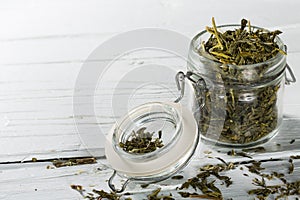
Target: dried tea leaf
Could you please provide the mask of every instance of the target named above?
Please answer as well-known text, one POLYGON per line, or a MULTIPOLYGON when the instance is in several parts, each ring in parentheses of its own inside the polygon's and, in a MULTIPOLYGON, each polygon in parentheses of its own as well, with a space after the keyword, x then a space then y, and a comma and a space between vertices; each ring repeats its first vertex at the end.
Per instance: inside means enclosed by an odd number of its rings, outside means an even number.
POLYGON ((245 152, 250 152, 261 153, 266 152, 266 149, 264 147, 260 146, 251 148, 243 149, 241 150, 245 152))
POLYGON ((78 191, 83 191, 83 187, 80 185, 70 185, 71 188, 78 191))
POLYGON ((300 155, 294 155, 289 157, 292 159, 300 159, 300 155))
POLYGON ((157 196, 161 190, 161 188, 158 188, 151 193, 152 194, 147 195, 148 199, 154 199, 152 200, 157 199, 157 196))
POLYGON ((292 139, 290 142, 290 144, 293 144, 295 141, 295 139, 292 139))
POLYGON ((250 172, 257 174, 260 174, 260 171, 266 169, 262 167, 261 166, 261 162, 259 161, 255 161, 250 165, 246 165, 246 166, 250 172))
POLYGON ((293 173, 294 169, 294 166, 293 161, 290 157, 289 162, 290 164, 288 174, 289 174, 293 173))
POLYGON ((162 135, 162 130, 158 131, 158 138, 153 138, 154 133, 146 132, 146 126, 141 128, 135 132, 133 130, 129 138, 125 143, 121 142, 119 144, 120 147, 125 151, 129 153, 138 154, 142 154, 152 152, 159 148, 164 147, 163 143, 161 139, 162 135))
POLYGON ((215 158, 219 160, 226 165, 227 165, 229 164, 222 159, 223 158, 217 157, 215 158))
POLYGON ((204 194, 191 193, 187 192, 177 192, 182 196, 180 197, 187 198, 192 198, 207 199, 211 199, 216 200, 219 198, 215 198, 204 194))
POLYGON ((181 175, 178 175, 171 177, 171 179, 178 180, 180 180, 184 178, 185 177, 181 175))
POLYGON ((112 200, 120 200, 120 197, 122 196, 115 194, 117 193, 109 192, 111 193, 106 192, 103 190, 99 190, 93 189, 92 191, 96 194, 100 195, 96 198, 98 199, 107 198, 105 199, 112 200))
POLYGON ((54 166, 58 168, 61 167, 71 166, 80 165, 89 164, 93 164, 97 162, 96 160, 97 159, 93 157, 90 157, 86 158, 76 158, 78 159, 74 158, 65 160, 53 160, 52 162, 54 166))
POLYGON ((227 152, 227 155, 233 156, 237 156, 246 157, 252 159, 252 157, 246 153, 244 152, 235 152, 234 150, 230 150, 232 151, 227 152))
POLYGON ((139 186, 141 186, 141 188, 146 188, 150 185, 148 184, 143 184, 139 186))
POLYGON ((161 188, 157 188, 159 189, 154 190, 151 194, 147 195, 148 200, 175 200, 172 196, 172 194, 168 195, 159 195, 159 194, 161 190, 161 188))

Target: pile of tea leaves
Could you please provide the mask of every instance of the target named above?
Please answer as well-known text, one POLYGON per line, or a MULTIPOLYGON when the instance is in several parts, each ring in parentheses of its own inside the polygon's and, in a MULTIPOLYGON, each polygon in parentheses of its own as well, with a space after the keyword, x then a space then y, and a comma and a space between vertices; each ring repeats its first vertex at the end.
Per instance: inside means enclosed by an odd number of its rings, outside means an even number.
POLYGON ((212 20, 212 27, 206 27, 207 32, 212 35, 207 40, 202 42, 196 49, 200 55, 209 59, 202 59, 203 66, 195 71, 195 73, 207 78, 215 86, 210 86, 213 90, 206 90, 203 95, 203 89, 199 88, 196 84, 193 83, 196 99, 200 99, 195 107, 200 107, 199 112, 197 115, 198 126, 201 132, 206 136, 212 139, 231 144, 247 144, 257 141, 271 133, 277 129, 279 116, 278 109, 278 93, 282 90, 280 78, 281 73, 266 75, 270 69, 278 64, 279 60, 275 59, 270 59, 286 54, 278 44, 278 35, 282 32, 278 30, 270 31, 259 28, 255 28, 250 25, 250 21, 242 18, 240 27, 222 32, 216 25, 214 18, 212 20), (202 101, 203 97, 205 102, 204 107, 202 101), (220 127, 221 122, 224 127, 220 127), (256 64, 255 68, 252 64, 256 64), (221 87, 215 85, 223 85, 221 87))
MULTIPOLYGON (((227 176, 223 175, 220 175, 220 172, 232 169, 236 168, 235 167, 233 163, 229 163, 229 164, 225 163, 227 164, 207 165, 205 166, 200 168, 200 172, 197 176, 187 180, 186 182, 182 184, 179 190, 186 189, 190 187, 192 187, 195 191, 198 189, 205 195, 209 198, 223 199, 222 193, 220 189, 215 186, 216 179, 222 181, 228 188, 232 183, 231 178, 227 176), (208 178, 212 176, 215 177, 215 180, 209 181, 208 178)), ((183 197, 190 197, 195 195, 199 195, 201 194, 184 192, 179 192, 179 194, 183 197)))
MULTIPOLYGON (((289 182, 285 177, 286 175, 283 173, 274 172, 266 173, 264 172, 265 168, 262 167, 262 163, 271 162, 283 161, 283 159, 272 159, 261 160, 257 161, 252 159, 248 161, 229 163, 225 162, 222 158, 217 158, 224 164, 211 165, 207 165, 199 169, 201 172, 195 177, 187 180, 179 189, 191 187, 196 191, 198 188, 204 194, 211 198, 216 199, 224 199, 220 189, 217 188, 214 184, 216 180, 224 181, 224 185, 228 187, 233 183, 230 177, 224 175, 220 175, 220 173, 234 169, 238 167, 243 170, 242 166, 246 166, 249 172, 253 174, 257 175, 261 177, 261 179, 255 178, 252 181, 253 185, 258 187, 248 191, 248 195, 255 195, 255 197, 261 200, 267 199, 272 195, 276 200, 279 199, 286 198, 290 196, 295 196, 300 195, 300 180, 293 181, 289 182), (268 185, 266 180, 271 180, 278 179, 281 183, 277 185, 268 185), (210 182, 207 181, 207 178, 211 176, 215 176, 214 180, 210 182)), ((293 160, 300 159, 299 155, 295 156, 291 156, 288 160, 289 165, 287 174, 292 174, 294 169, 293 160)), ((198 193, 181 192, 182 197, 192 197, 198 193)), ((248 174, 243 174, 248 177, 248 174)))
MULTIPOLYGON (((294 160, 300 159, 300 155, 297 155, 288 157, 288 160, 282 159, 272 159, 256 160, 250 159, 245 161, 231 162, 227 162, 221 158, 214 157, 222 163, 218 164, 209 164, 199 168, 199 172, 197 175, 186 180, 177 189, 177 195, 172 192, 166 195, 164 191, 162 195, 161 188, 157 188, 147 195, 144 199, 153 200, 169 200, 178 199, 178 194, 180 198, 194 198, 213 199, 217 200, 221 199, 225 199, 222 193, 222 187, 230 188, 234 182, 229 176, 224 173, 238 168, 241 170, 248 169, 248 173, 243 173, 245 177, 249 177, 249 173, 253 175, 252 183, 255 188, 247 191, 248 194, 260 200, 265 200, 270 198, 281 199, 300 195, 300 180, 292 181, 287 180, 286 175, 294 173, 294 160), (278 162, 286 161, 288 164, 287 172, 286 174, 273 171, 271 172, 266 172, 263 163, 278 162), (281 183, 278 184, 270 184, 270 179, 281 183), (217 188, 220 184, 221 188, 217 188)), ((92 192, 86 192, 81 185, 71 185, 71 188, 78 191, 84 198, 91 200, 107 199, 112 200, 131 200, 131 196, 133 197, 131 193, 126 193, 119 194, 112 192, 107 192, 100 190, 93 189, 92 192)), ((180 181, 185 178, 181 175, 177 175, 171 178, 171 179, 180 181)), ((140 186, 145 189, 149 184, 140 186)), ((232 156, 239 155, 236 151, 232 156)))
POLYGON ((207 32, 211 33, 213 35, 206 42, 202 44, 202 49, 210 55, 209 57, 222 63, 228 64, 239 65, 246 65, 260 63, 264 62, 267 60, 276 56, 278 52, 283 54, 287 54, 279 48, 275 41, 276 36, 277 36, 283 32, 277 30, 273 31, 269 31, 264 29, 256 29, 254 32, 249 20, 243 19, 241 21, 241 28, 234 30, 228 30, 223 33, 217 30, 216 24, 214 18, 212 18, 212 27, 206 27, 207 32))
POLYGON ((152 133, 145 131, 147 127, 143 127, 136 131, 136 132, 133 130, 130 136, 126 141, 125 143, 121 142, 119 144, 120 147, 125 151, 129 153, 138 154, 143 154, 155 151, 155 150, 164 146, 164 145, 161 139, 162 135, 162 131, 158 131, 158 136, 159 137, 155 138, 152 136, 156 133, 152 132, 152 133))

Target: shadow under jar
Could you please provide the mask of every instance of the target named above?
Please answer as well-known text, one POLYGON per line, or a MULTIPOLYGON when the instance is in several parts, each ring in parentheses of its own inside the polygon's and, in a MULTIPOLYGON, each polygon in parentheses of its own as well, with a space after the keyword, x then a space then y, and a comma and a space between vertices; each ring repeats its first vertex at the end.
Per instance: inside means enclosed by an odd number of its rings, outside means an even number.
MULTIPOLYGON (((203 78, 206 83, 206 91, 200 88, 193 82, 194 94, 192 109, 200 132, 204 140, 217 145, 235 147, 253 146, 267 141, 277 134, 282 121, 282 108, 283 92, 286 79, 286 55, 278 52, 275 57, 260 63, 248 65, 241 65, 225 64, 212 59, 207 58, 201 50, 201 44, 207 41, 212 35, 206 31, 203 31, 194 37, 191 42, 190 47, 187 68, 193 75, 193 79, 203 78)), ((218 30, 224 31, 238 29, 241 25, 227 25, 223 26, 219 26, 218 30)), ((286 51, 286 47, 278 36, 275 41, 281 50, 286 51)), ((261 28, 253 27, 254 31, 261 28)))

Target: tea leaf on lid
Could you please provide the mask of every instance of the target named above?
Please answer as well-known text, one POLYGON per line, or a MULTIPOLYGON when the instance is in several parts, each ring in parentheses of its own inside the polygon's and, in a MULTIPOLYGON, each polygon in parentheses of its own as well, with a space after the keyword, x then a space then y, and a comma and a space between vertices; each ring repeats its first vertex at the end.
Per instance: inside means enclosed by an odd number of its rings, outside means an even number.
POLYGON ((147 132, 145 127, 143 127, 136 131, 132 131, 130 136, 126 141, 125 143, 121 142, 119 144, 120 147, 125 151, 129 153, 142 154, 152 152, 159 148, 164 147, 163 143, 161 139, 162 135, 162 130, 158 131, 158 138, 153 138, 154 133, 147 132))

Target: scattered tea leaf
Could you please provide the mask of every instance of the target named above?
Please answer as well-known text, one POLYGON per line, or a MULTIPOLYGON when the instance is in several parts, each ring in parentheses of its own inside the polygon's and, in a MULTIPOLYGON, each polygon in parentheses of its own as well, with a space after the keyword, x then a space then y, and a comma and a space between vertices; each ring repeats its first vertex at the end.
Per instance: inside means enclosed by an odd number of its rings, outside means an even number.
POLYGON ((202 152, 205 154, 211 154, 213 152, 209 150, 206 150, 202 152))
POLYGON ((46 169, 54 169, 54 166, 47 165, 46 169))
POLYGON ((263 170, 266 168, 261 167, 261 162, 259 161, 255 161, 250 165, 246 165, 246 166, 251 173, 254 173, 259 175, 261 170, 263 170))
POLYGON ((292 139, 290 142, 290 144, 293 144, 295 141, 295 139, 292 139))
POLYGON ((294 169, 294 166, 293 161, 290 157, 289 162, 290 164, 288 174, 289 174, 293 173, 294 169))
POLYGON ((293 155, 289 157, 292 159, 300 159, 300 155, 293 155))
POLYGON ((146 188, 150 185, 148 184, 141 184, 141 186, 140 184, 141 188, 146 188))
POLYGON ((93 157, 90 157, 86 158, 71 159, 65 160, 53 160, 52 162, 54 166, 58 168, 61 167, 71 166, 80 165, 89 164, 93 164, 97 162, 96 160, 97 159, 93 157))
POLYGON ((226 165, 227 165, 229 164, 222 159, 223 158, 217 157, 215 158, 219 160, 226 165))
POLYGON ((154 190, 151 194, 147 195, 148 200, 175 200, 172 196, 172 194, 168 195, 159 195, 159 194, 161 190, 161 188, 157 188, 159 189, 154 190))
POLYGON ((97 200, 100 199, 105 198, 109 200, 120 200, 120 197, 122 196, 115 194, 117 193, 111 192, 110 193, 103 191, 105 190, 98 190, 94 189, 92 190, 95 194, 100 195, 96 198, 97 200))
POLYGON ((180 180, 184 178, 185 177, 181 175, 177 175, 172 177, 171 178, 171 179, 180 180))
POLYGON ((79 191, 83 191, 83 187, 80 185, 71 185, 70 187, 75 190, 79 191))
POLYGON ((266 152, 266 149, 264 147, 260 146, 251 148, 243 149, 242 150, 242 151, 247 152, 262 153, 266 152))
POLYGON ((233 156, 237 156, 246 157, 252 159, 252 157, 246 153, 244 152, 237 152, 232 149, 232 150, 227 152, 227 155, 233 156))

